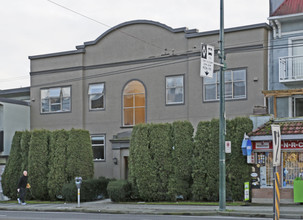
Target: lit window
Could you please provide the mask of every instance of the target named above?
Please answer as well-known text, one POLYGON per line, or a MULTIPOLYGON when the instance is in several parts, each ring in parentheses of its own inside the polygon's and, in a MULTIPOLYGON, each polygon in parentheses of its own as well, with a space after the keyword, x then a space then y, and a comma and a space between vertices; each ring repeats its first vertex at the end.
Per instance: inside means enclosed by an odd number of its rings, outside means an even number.
POLYGON ((291 152, 287 151, 282 153, 283 157, 283 174, 282 172, 283 178, 283 187, 292 187, 295 179, 297 177, 299 177, 303 175, 303 153, 301 152, 291 152))
POLYGON ((65 112, 67 112, 71 110, 71 97, 70 93, 71 89, 70 87, 56 87, 58 88, 42 89, 41 90, 41 113, 65 112))
MULTIPOLYGON (((246 98, 246 69, 240 69, 236 70, 229 70, 224 72, 225 80, 225 99, 241 99, 246 98)), ((203 79, 204 87, 204 100, 206 101, 210 101, 219 100, 220 92, 220 83, 219 85, 220 77, 219 72, 215 72, 212 78, 206 77, 203 79)))
POLYGON ((181 74, 181 76, 172 76, 166 77, 166 104, 183 104, 184 102, 184 78, 181 74))
POLYGON ((93 84, 89 85, 89 89, 88 93, 89 97, 89 109, 92 110, 97 110, 104 109, 104 83, 100 83, 98 84, 93 84))
POLYGON ((136 80, 129 82, 124 89, 123 94, 123 125, 126 126, 132 126, 140 123, 144 123, 145 121, 145 89, 142 83, 136 80))
POLYGON ((105 160, 105 137, 106 136, 102 135, 91 136, 92 147, 93 151, 93 156, 94 160, 105 160))

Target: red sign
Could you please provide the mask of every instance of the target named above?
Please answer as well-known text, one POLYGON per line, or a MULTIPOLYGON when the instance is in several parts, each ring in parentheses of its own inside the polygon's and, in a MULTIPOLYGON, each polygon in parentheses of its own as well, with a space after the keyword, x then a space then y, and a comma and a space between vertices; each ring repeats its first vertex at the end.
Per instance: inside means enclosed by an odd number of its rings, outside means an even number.
MULTIPOLYGON (((295 141, 297 140, 289 140, 283 141, 282 139, 281 144, 281 149, 303 149, 303 140, 295 141)), ((262 150, 268 149, 272 149, 272 141, 254 141, 252 142, 253 148, 253 150, 259 150, 264 149, 262 150)))

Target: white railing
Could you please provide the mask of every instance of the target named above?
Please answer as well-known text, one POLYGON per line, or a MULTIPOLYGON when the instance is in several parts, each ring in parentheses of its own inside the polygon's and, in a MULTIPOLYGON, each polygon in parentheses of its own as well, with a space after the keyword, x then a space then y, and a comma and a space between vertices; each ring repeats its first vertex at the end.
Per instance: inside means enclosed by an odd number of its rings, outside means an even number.
POLYGON ((288 82, 303 81, 303 56, 294 56, 290 57, 283 57, 279 58, 279 81, 282 82, 288 82))

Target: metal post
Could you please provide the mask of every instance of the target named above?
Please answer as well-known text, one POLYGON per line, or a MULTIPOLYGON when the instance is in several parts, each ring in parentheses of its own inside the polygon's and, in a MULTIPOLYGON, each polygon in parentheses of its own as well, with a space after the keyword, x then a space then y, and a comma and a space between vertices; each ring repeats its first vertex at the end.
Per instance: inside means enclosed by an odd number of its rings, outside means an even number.
POLYGON ((225 156, 225 151, 224 147, 225 141, 225 90, 224 67, 224 56, 225 58, 224 49, 224 0, 220 0, 220 52, 219 57, 220 55, 220 64, 223 65, 223 66, 220 67, 220 118, 219 137, 220 135, 219 142, 219 210, 221 211, 225 211, 226 209, 226 180, 225 175, 226 177, 225 156))
POLYGON ((78 197, 77 195, 78 202, 78 206, 76 207, 80 208, 80 188, 78 188, 78 197))

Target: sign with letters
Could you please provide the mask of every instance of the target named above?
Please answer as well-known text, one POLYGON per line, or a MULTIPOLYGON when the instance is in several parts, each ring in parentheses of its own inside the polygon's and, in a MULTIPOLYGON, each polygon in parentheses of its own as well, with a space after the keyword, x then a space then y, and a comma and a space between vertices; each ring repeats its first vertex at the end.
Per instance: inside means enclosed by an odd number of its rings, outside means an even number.
POLYGON ((214 46, 209 45, 205 44, 201 44, 201 59, 200 76, 203 77, 208 77, 212 78, 213 77, 214 65, 214 46))

